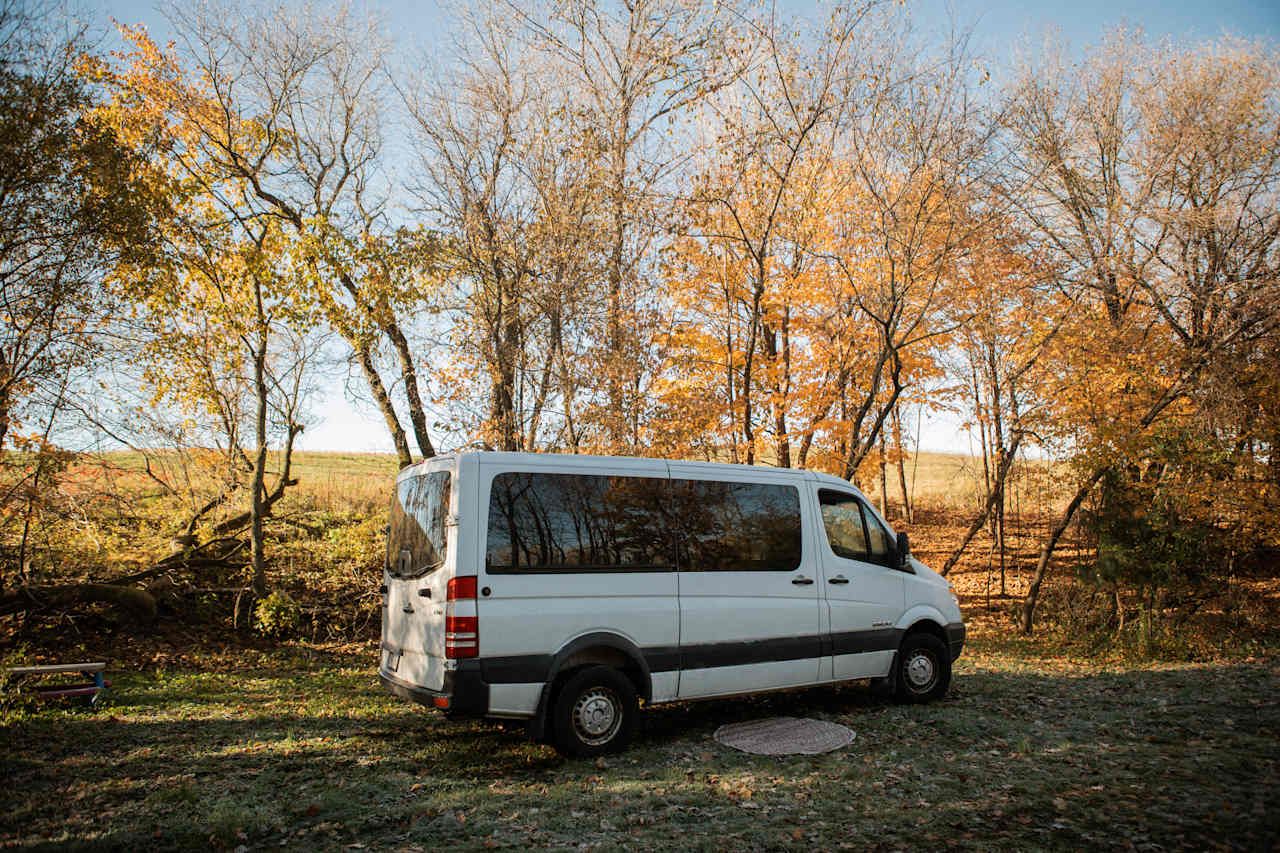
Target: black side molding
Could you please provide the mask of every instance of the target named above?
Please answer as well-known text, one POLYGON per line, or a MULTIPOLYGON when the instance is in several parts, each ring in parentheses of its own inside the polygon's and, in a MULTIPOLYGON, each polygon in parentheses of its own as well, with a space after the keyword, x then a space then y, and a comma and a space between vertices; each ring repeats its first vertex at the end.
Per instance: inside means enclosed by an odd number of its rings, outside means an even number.
POLYGON ((945 626, 944 630, 946 634, 951 655, 953 661, 957 659, 961 655, 966 639, 966 628, 964 622, 955 622, 945 626))
MULTIPOLYGON (((463 662, 481 667, 484 681, 489 684, 508 683, 534 683, 551 681, 564 661, 577 651, 594 646, 614 648, 636 663, 648 686, 652 674, 687 669, 709 668, 823 657, 833 654, 847 654, 898 649, 904 631, 893 628, 879 628, 825 635, 809 635, 691 645, 638 648, 615 635, 603 633, 592 634, 579 638, 556 655, 518 655, 484 658, 463 662)), ((960 629, 963 640, 963 625, 958 623, 960 629)), ((646 689, 642 694, 649 699, 646 689)))

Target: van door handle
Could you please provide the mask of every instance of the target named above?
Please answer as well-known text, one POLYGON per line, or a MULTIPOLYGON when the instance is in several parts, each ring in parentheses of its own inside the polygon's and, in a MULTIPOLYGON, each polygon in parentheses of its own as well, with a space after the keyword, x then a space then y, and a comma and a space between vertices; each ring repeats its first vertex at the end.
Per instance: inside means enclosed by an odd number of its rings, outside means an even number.
POLYGON ((849 579, 842 575, 838 575, 827 580, 829 584, 849 584, 849 579))
POLYGON ((791 582, 794 585, 811 585, 814 583, 813 579, 802 576, 793 578, 791 582))

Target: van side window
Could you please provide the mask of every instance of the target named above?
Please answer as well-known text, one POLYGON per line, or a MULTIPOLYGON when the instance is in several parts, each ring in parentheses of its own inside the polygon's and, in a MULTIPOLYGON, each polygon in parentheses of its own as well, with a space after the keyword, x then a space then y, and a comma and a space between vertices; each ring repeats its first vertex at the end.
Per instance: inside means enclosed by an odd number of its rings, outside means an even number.
POLYGON ((801 522, 798 490, 794 486, 702 480, 672 480, 673 508, 681 528, 680 569, 684 571, 793 571, 800 566, 802 552, 801 522))
POLYGON ((446 520, 448 515, 450 498, 450 473, 444 471, 409 477, 398 483, 390 512, 386 563, 388 571, 393 577, 402 578, 418 577, 436 569, 445 561, 447 546, 446 520))
POLYGON ((486 571, 492 573, 614 571, 670 571, 673 566, 675 532, 667 514, 669 482, 661 478, 627 477, 525 472, 509 472, 496 475, 491 484, 486 553, 486 571))
POLYGON ((820 489, 819 498, 824 526, 832 552, 841 557, 887 565, 891 563, 895 545, 886 530, 860 499, 852 495, 832 490, 820 489))
POLYGON ((890 537, 888 532, 870 512, 864 506, 863 510, 870 544, 871 561, 888 565, 895 548, 895 543, 890 537))
POLYGON ((869 551, 866 528, 863 518, 860 502, 853 496, 829 490, 819 490, 819 499, 824 526, 832 552, 841 557, 849 559, 865 560, 869 551))

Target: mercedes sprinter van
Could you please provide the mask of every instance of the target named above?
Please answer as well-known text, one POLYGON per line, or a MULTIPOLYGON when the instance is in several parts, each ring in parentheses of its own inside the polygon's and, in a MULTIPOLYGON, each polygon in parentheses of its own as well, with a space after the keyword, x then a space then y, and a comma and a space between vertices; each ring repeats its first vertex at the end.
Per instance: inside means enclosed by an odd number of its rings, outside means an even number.
POLYGON ((966 632, 951 584, 910 556, 906 534, 896 534, 861 493, 847 481, 814 472, 740 465, 572 455, 468 452, 432 458, 400 472, 392 501, 383 596, 380 680, 395 694, 453 714, 529 720, 531 734, 570 755, 587 756, 623 749, 636 728, 640 700, 648 705, 868 679, 887 679, 900 701, 924 702, 944 695, 966 632))

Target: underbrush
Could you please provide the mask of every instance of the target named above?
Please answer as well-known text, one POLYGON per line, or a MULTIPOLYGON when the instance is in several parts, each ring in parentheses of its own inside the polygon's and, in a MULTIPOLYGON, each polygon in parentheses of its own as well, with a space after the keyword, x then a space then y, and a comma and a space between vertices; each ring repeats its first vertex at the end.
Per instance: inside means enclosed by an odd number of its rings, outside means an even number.
POLYGON ((971 637, 981 637, 987 647, 1002 654, 1033 659, 1063 658, 1100 664, 1139 664, 1145 662, 1186 662, 1241 659, 1280 650, 1280 580, 1265 578, 1227 578, 1215 589, 1166 596, 1160 609, 1143 609, 1138 601, 1122 602, 1126 615, 1121 625, 1113 590, 1090 588, 1072 579, 1065 566, 1060 576, 1048 579, 1037 604, 1033 634, 1020 632, 1020 618, 1027 575, 1020 572, 1008 578, 1011 595, 984 595, 985 572, 961 570, 950 578, 961 593, 962 609, 971 637))
MULTIPOLYGON (((0 616, 0 654, 25 644, 29 660, 65 657, 67 647, 78 645, 117 660, 146 665, 153 658, 170 659, 184 647, 260 649, 291 640, 312 643, 369 642, 377 637, 387 503, 396 472, 395 458, 387 455, 299 453, 292 468, 299 484, 290 488, 267 523, 267 600, 255 601, 249 590, 247 533, 238 532, 225 560, 184 566, 140 582, 156 597, 158 618, 150 625, 101 604, 82 604, 73 608, 37 608, 0 616)), ((1126 617, 1121 627, 1112 592, 1078 580, 1092 553, 1077 537, 1067 536, 1055 555, 1037 608, 1035 633, 1027 638, 1017 631, 1017 612, 1034 570, 1039 544, 1052 519, 1051 507, 1030 490, 1008 523, 1003 558, 984 529, 976 536, 949 577, 959 592, 971 634, 1011 654, 1042 658, 1063 655, 1094 661, 1192 661, 1245 656, 1280 645, 1280 583, 1262 573, 1215 580, 1198 591, 1164 597, 1159 608, 1144 613, 1132 593, 1121 591, 1126 617)), ((111 581, 146 569, 176 549, 175 538, 184 532, 191 509, 148 477, 137 455, 109 454, 105 465, 72 467, 61 490, 76 512, 42 526, 30 582, 51 585, 111 581)), ((936 456, 922 468, 914 524, 902 525, 895 505, 889 516, 910 532, 914 554, 928 564, 940 568, 959 543, 972 515, 960 507, 953 483, 966 477, 963 457, 936 456)), ((197 526, 197 540, 209 539, 213 522, 238 509, 233 501, 197 526)))

